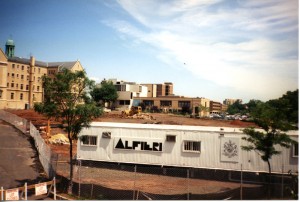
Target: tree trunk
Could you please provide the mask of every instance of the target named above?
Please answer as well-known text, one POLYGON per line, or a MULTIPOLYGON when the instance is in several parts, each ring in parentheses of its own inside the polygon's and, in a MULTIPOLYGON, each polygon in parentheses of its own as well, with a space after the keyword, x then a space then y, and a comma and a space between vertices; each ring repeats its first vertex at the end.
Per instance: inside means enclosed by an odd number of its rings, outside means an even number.
POLYGON ((271 197, 271 167, 269 159, 268 162, 267 160, 269 172, 268 177, 268 192, 267 193, 268 195, 267 196, 269 200, 271 197))
POLYGON ((72 151, 73 147, 72 146, 72 138, 71 140, 70 135, 68 135, 70 144, 69 152, 70 164, 70 176, 68 190, 68 194, 72 194, 73 182, 73 164, 72 151))

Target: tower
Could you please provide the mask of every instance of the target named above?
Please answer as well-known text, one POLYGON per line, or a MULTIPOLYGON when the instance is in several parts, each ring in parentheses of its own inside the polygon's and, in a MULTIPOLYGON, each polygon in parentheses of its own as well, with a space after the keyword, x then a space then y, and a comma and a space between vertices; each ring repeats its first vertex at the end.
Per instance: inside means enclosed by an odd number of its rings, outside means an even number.
POLYGON ((5 46, 5 53, 8 58, 14 57, 14 47, 15 49, 14 41, 12 39, 8 39, 5 46))

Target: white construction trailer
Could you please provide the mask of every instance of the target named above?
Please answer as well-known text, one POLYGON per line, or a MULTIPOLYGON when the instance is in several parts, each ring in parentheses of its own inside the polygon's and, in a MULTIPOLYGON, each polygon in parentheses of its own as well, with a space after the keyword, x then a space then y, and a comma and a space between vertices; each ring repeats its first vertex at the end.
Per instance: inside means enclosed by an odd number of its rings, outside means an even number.
MULTIPOLYGON (((85 128, 80 132, 77 148, 77 159, 82 160, 100 161, 107 162, 156 165, 165 166, 184 167, 227 170, 240 170, 242 165, 243 171, 256 172, 268 172, 268 167, 267 163, 263 161, 258 153, 254 151, 249 152, 241 149, 241 145, 248 145, 247 141, 241 139, 247 135, 242 133, 241 128, 214 127, 175 125, 141 124, 101 122, 93 122, 89 128, 85 128)), ((298 143, 289 148, 284 148, 278 147, 282 154, 271 157, 271 162, 272 172, 277 173, 282 173, 283 165, 285 171, 298 171, 298 143)), ((298 131, 290 131, 286 134, 298 142, 298 131)))

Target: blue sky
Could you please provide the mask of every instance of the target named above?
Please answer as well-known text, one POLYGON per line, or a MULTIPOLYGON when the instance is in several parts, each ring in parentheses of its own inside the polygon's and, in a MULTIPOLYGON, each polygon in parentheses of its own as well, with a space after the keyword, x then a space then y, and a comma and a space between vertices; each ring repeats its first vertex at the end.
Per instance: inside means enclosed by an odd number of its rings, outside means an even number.
POLYGON ((5 50, 5 43, 8 38, 12 38, 16 44, 15 52, 16 56, 28 58, 33 55, 39 60, 48 62, 80 60, 89 77, 99 82, 103 79, 116 78, 122 80, 140 83, 154 83, 173 82, 175 95, 195 97, 204 97, 220 102, 227 98, 239 98, 248 103, 249 99, 257 99, 265 101, 281 97, 288 90, 292 91, 298 89, 298 0, 164 0, 58 0, 0 0, 0 34, 1 48, 5 50))

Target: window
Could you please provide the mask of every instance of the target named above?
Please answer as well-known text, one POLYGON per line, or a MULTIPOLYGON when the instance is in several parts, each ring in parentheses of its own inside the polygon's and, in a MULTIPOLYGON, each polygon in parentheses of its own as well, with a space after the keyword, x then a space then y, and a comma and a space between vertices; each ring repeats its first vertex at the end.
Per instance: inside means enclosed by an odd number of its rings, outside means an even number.
POLYGON ((14 93, 11 93, 11 99, 14 99, 14 93))
POLYGON ((169 142, 176 142, 176 135, 166 135, 166 141, 169 142))
POLYGON ((184 141, 183 144, 183 151, 186 152, 200 152, 201 150, 201 142, 199 141, 184 141))
POLYGON ((294 143, 292 147, 293 149, 292 157, 298 157, 299 147, 298 143, 294 143))
POLYGON ((160 102, 161 107, 162 106, 167 106, 168 107, 172 106, 172 101, 162 100, 160 102))
POLYGON ((29 90, 29 85, 26 85, 26 90, 29 90))
POLYGON ((11 83, 11 88, 15 87, 14 86, 14 83, 11 83))
POLYGON ((20 100, 23 100, 23 93, 21 93, 20 96, 20 100))
POLYGON ((9 74, 8 72, 7 76, 11 75, 9 74))
POLYGON ((23 84, 20 84, 20 88, 22 91, 23 87, 23 84))
POLYGON ((154 101, 152 100, 143 100, 143 104, 146 106, 153 106, 154 105, 154 101))
POLYGON ((21 75, 21 79, 23 80, 24 79, 24 75, 21 75))
POLYGON ((15 64, 12 64, 12 68, 15 68, 15 64))
POLYGON ((12 73, 12 77, 14 78, 14 73, 12 73))
POLYGON ((119 91, 126 91, 126 85, 115 85, 115 86, 118 92, 119 91))
POLYGON ((102 132, 102 138, 111 138, 111 132, 102 132))
POLYGON ((24 66, 21 66, 21 70, 25 71, 24 70, 24 66))
POLYGON ((130 105, 130 100, 119 100, 119 105, 130 105))
POLYGON ((82 145, 89 146, 96 146, 97 144, 97 136, 93 136, 83 135, 85 136, 81 136, 82 145))
POLYGON ((182 108, 183 107, 190 107, 190 101, 178 101, 178 106, 182 108))
POLYGON ((40 86, 37 86, 37 91, 40 91, 40 86))

